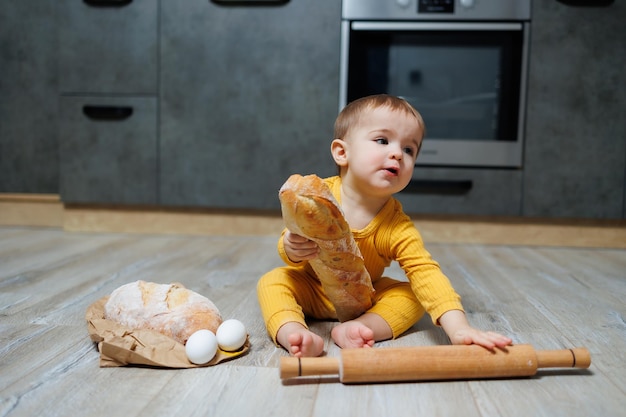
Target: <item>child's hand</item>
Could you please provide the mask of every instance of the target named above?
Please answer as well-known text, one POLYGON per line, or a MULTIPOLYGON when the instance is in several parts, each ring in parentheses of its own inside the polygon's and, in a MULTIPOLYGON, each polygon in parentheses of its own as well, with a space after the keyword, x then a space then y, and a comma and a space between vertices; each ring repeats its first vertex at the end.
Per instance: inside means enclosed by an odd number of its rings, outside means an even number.
POLYGON ((497 347, 503 348, 512 344, 512 339, 494 332, 488 331, 487 332, 476 329, 470 326, 464 313, 459 310, 450 310, 442 315, 439 319, 439 322, 448 336, 452 344, 459 345, 465 345, 476 344, 491 350, 497 347))
POLYGON ((319 246, 314 242, 302 236, 292 233, 288 229, 284 235, 283 240, 285 251, 289 259, 293 262, 300 262, 306 260, 314 259, 319 254, 319 246))
POLYGON ((512 340, 509 338, 494 332, 488 331, 483 331, 470 327, 458 330, 450 336, 451 343, 458 345, 464 344, 465 345, 476 344, 492 350, 496 347, 503 348, 512 344, 512 340))

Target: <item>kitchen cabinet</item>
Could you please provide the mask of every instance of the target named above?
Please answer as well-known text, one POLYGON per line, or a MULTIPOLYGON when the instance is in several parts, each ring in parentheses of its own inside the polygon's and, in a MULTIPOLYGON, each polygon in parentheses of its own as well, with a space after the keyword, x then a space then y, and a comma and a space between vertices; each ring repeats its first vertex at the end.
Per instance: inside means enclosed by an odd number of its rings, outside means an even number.
POLYGON ((104 94, 148 94, 153 95, 157 93, 158 15, 158 0, 134 0, 125 5, 116 0, 92 2, 75 0, 59 2, 59 47, 58 54, 60 75, 59 86, 61 92, 104 94))
POLYGON ((57 1, 21 0, 2 3, 0 10, 0 193, 58 193, 58 168, 57 127, 58 116, 57 97, 58 80, 57 75, 57 41, 56 34, 57 26, 56 15, 57 1))
POLYGON ((626 62, 626 27, 623 20, 626 15, 626 2, 615 2, 609 7, 569 7, 556 1, 533 3, 533 12, 526 143, 525 150, 523 215, 527 216, 577 218, 625 218, 626 126, 623 120, 626 107, 626 89, 624 83, 624 70, 626 62))
MULTIPOLYGON (((23 0, 0 7, 0 54, 0 193, 60 193, 65 202, 115 204, 155 204, 217 208, 270 209, 278 208, 277 190, 291 173, 335 174, 329 151, 333 123, 337 113, 339 74, 340 0, 321 2, 292 1, 273 6, 263 2, 232 6, 207 0, 164 1, 136 0, 119 7, 93 7, 81 0, 63 2, 23 0), (133 113, 121 121, 85 115, 85 107, 124 113, 130 107, 133 113)), ((557 218, 626 219, 626 126, 622 121, 626 100, 623 73, 626 51, 625 3, 615 1, 610 7, 570 7, 558 2, 534 2, 533 7, 524 165, 522 170, 417 167, 414 177, 419 182, 398 196, 408 213, 494 215, 557 218)))
POLYGON ((161 203, 172 206, 203 206, 217 208, 275 209, 279 207, 278 189, 291 173, 332 175, 335 171, 330 152, 334 120, 338 111, 340 23, 340 1, 317 2, 297 0, 274 6, 252 4, 231 6, 204 0, 189 0, 182 2, 161 2, 160 121, 160 175, 159 180, 161 203))
POLYGON ((78 203, 153 204, 157 203, 157 167, 156 128, 157 100, 153 97, 116 98, 112 97, 72 96, 61 98, 60 148, 61 194, 65 202, 78 203))
POLYGON ((69 203, 158 204, 158 95, 158 0, 135 0, 126 4, 113 1, 64 1, 59 5, 59 89, 61 96, 59 107, 60 192, 63 201, 69 203))
POLYGON ((405 190, 396 196, 402 204, 405 212, 415 214, 483 215, 504 216, 517 216, 521 215, 522 181, 522 171, 515 169, 484 169, 438 168, 416 167, 413 176, 413 180, 405 190))

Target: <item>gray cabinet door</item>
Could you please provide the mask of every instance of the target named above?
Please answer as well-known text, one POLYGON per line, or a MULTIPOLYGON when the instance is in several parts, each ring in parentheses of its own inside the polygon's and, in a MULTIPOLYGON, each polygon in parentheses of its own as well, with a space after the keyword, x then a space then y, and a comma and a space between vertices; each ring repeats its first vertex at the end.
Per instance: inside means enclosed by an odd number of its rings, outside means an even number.
POLYGON ((61 118, 60 129, 60 155, 61 197, 64 202, 72 203, 157 204, 157 164, 156 127, 157 107, 155 98, 62 97, 60 107, 61 118))
POLYGON ((43 2, 39 0, 22 0, 2 3, 0 10, 0 192, 19 193, 58 193, 57 96, 57 65, 56 12, 57 2, 43 2))
POLYGON ((527 124, 525 150, 523 215, 527 216, 577 218, 621 218, 624 214, 624 186, 626 163, 626 124, 624 120, 626 108, 626 87, 624 81, 626 58, 626 26, 623 21, 626 14, 626 2, 615 2, 609 8, 573 7, 554 2, 534 2, 533 9, 527 124))
POLYGON ((414 180, 403 192, 399 193, 397 197, 403 205, 405 212, 419 214, 487 215, 498 216, 520 216, 521 208, 522 170, 509 169, 468 169, 446 168, 426 168, 420 167, 415 169, 413 176, 414 180))
POLYGON ((207 0, 188 0, 183 2, 167 1, 161 3, 161 55, 160 180, 161 202, 168 205, 203 206, 219 208, 278 208, 278 189, 291 173, 330 175, 335 171, 330 153, 334 119, 338 111, 340 24, 340 1, 291 1, 279 6, 253 5, 224 6, 207 0))
POLYGON ((158 0, 135 0, 123 6, 115 6, 116 1, 100 2, 99 6, 90 5, 88 1, 70 0, 59 2, 58 18, 59 22, 59 47, 60 91, 64 93, 145 94, 155 94, 157 89, 158 19, 158 0))

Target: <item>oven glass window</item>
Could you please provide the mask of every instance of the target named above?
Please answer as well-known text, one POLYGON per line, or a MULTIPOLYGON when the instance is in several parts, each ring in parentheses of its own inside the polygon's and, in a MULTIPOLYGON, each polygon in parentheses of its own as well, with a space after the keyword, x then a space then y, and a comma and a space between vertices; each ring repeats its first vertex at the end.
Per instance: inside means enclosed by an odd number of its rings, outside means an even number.
POLYGON ((347 101, 371 94, 386 93, 404 97, 421 113, 426 123, 428 139, 495 140, 515 141, 517 137, 517 122, 519 109, 522 44, 522 31, 353 31, 350 34, 347 101))

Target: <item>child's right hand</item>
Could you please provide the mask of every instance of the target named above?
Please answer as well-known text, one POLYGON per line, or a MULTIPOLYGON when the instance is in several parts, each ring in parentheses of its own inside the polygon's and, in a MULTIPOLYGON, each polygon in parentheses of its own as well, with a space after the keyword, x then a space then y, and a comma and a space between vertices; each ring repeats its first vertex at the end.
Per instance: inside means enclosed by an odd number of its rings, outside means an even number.
POLYGON ((313 259, 318 256, 319 250, 319 246, 314 242, 302 236, 293 233, 287 230, 283 236, 283 240, 285 251, 289 259, 293 262, 301 262, 301 261, 313 259))

